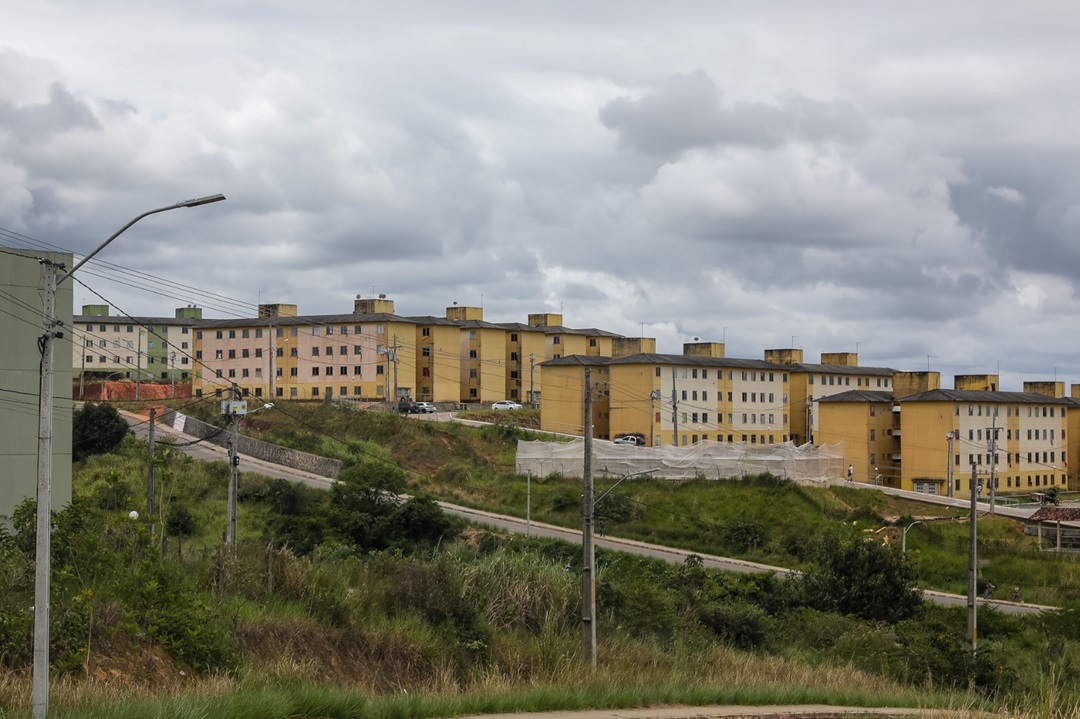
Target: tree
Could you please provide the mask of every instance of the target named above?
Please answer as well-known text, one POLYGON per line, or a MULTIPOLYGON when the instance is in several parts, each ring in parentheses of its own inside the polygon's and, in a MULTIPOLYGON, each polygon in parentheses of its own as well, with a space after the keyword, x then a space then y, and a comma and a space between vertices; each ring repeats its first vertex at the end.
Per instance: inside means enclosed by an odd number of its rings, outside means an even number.
POLYGON ((798 579, 804 603, 822 611, 837 612, 871 620, 885 621, 892 624, 913 616, 923 600, 914 585, 914 574, 906 559, 897 547, 886 545, 857 533, 844 536, 834 531, 820 535, 812 546, 809 559, 814 565, 802 573, 798 579))
POLYGON ((177 538, 177 556, 179 559, 181 552, 181 545, 183 537, 190 537, 194 535, 196 530, 196 524, 194 516, 186 506, 179 505, 172 508, 169 512, 165 527, 167 536, 172 536, 177 538))
POLYGON ((108 453, 115 449, 129 432, 128 424, 114 407, 108 404, 91 402, 86 404, 73 415, 72 442, 72 456, 76 462, 92 455, 108 453))

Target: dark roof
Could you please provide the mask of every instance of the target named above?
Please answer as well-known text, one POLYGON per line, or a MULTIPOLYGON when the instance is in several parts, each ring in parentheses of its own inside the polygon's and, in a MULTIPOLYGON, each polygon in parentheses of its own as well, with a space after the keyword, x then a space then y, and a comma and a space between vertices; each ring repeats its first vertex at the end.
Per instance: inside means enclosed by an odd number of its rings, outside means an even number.
POLYGON ((264 326, 293 325, 303 326, 328 325, 340 324, 344 325, 362 322, 397 322, 415 324, 413 319, 389 313, 351 314, 284 316, 238 319, 228 319, 198 320, 192 321, 192 325, 199 328, 240 328, 264 326))
POLYGON ((1017 404, 1069 404, 1064 398, 1055 398, 1040 394, 1024 392, 1013 392, 978 390, 959 390, 935 389, 900 398, 899 402, 961 402, 984 403, 1017 404))
POLYGON ((78 315, 73 317, 73 323, 82 324, 125 324, 148 325, 193 326, 202 322, 202 320, 187 318, 163 317, 142 317, 110 316, 78 315))
POLYGON ((510 323, 494 323, 498 326, 509 331, 530 332, 546 333, 546 328, 528 324, 515 322, 510 323))
POLYGON ((755 369, 785 372, 790 371, 788 366, 780 365, 762 360, 727 358, 720 358, 704 356, 662 354, 650 353, 640 353, 612 360, 612 364, 657 364, 706 367, 719 367, 743 369, 755 369))
POLYGON ((1029 517, 1029 521, 1080 521, 1080 508, 1043 507, 1038 510, 1029 517))
POLYGON ((577 334, 589 336, 618 337, 624 337, 622 335, 608 331, 592 328, 579 329, 562 326, 546 326, 541 328, 546 334, 577 334))
POLYGON ((851 366, 846 365, 826 364, 794 363, 790 367, 810 373, 843 374, 852 375, 891 376, 897 371, 893 369, 885 367, 851 366))
POLYGON ((851 390, 815 399, 818 403, 834 402, 842 403, 891 402, 894 400, 892 392, 877 391, 851 390))
POLYGON ((459 321, 451 320, 444 317, 430 316, 408 316, 407 320, 414 322, 418 325, 458 326, 459 321))
POLYGON ((558 366, 605 366, 611 364, 613 360, 609 357, 586 355, 570 355, 568 356, 554 359, 539 363, 539 366, 547 367, 558 366))

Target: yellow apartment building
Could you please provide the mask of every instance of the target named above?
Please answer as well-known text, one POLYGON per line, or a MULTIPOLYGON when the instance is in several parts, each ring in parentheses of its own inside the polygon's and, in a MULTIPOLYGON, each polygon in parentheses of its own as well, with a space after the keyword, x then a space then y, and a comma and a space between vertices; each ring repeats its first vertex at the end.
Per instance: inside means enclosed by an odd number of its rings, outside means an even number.
POLYGON ((610 358, 576 355, 549 360, 542 364, 545 381, 543 399, 541 405, 541 428, 545 431, 583 436, 585 423, 585 370, 590 367, 593 386, 593 437, 599 439, 613 439, 610 427, 610 383, 609 370, 610 358))
POLYGON ((894 400, 892 392, 856 389, 830 395, 816 401, 820 428, 817 433, 818 444, 832 445, 842 443, 845 466, 849 468, 852 481, 894 487, 900 487, 900 477, 898 459, 901 453, 900 440, 899 412, 894 412, 894 400))
POLYGON ((542 391, 542 377, 538 365, 546 360, 547 335, 544 328, 522 323, 498 323, 506 332, 505 362, 508 369, 504 397, 532 407, 539 407, 542 391))
POLYGON ((1067 456, 1075 459, 1070 464, 1066 462, 1068 489, 1073 490, 1080 489, 1080 463, 1074 458, 1080 458, 1080 384, 1073 384, 1070 388, 1070 396, 1064 399, 1068 402, 1067 419, 1067 435, 1066 448, 1067 456))
POLYGON ((410 317, 416 324, 415 342, 417 358, 416 395, 414 399, 436 403, 459 403, 461 366, 460 343, 460 329, 457 324, 444 318, 432 317, 410 317))
POLYGON ((447 319, 453 321, 459 329, 459 355, 461 359, 459 374, 459 403, 489 403, 504 399, 510 370, 507 359, 507 331, 498 325, 483 320, 483 307, 452 306, 446 309, 447 319))
POLYGON ((788 402, 791 419, 790 432, 792 441, 798 444, 809 442, 822 445, 814 433, 820 428, 817 400, 852 390, 881 391, 891 391, 894 370, 890 368, 858 366, 858 353, 844 352, 822 353, 818 364, 803 362, 803 350, 794 348, 786 349, 767 349, 764 354, 765 360, 777 364, 786 366, 792 375, 788 402))
MULTIPOLYGON (((984 485, 988 485, 992 474, 995 494, 1000 495, 1045 491, 1048 487, 1067 487, 1068 400, 1031 392, 1006 392, 983 389, 934 389, 898 399, 903 430, 901 437, 901 488, 936 494, 949 494, 948 477, 952 476, 952 496, 969 496, 970 480, 973 468, 984 485), (952 438, 952 456, 949 455, 949 434, 952 438)), ((964 378, 964 386, 971 386, 970 378, 964 378)))
MULTIPOLYGON (((606 403, 594 427, 594 437, 611 439, 631 434, 644 438, 647 444, 688 446, 704 441, 757 444, 772 444, 789 441, 789 414, 786 403, 789 373, 785 367, 760 360, 731 359, 707 354, 722 354, 722 345, 706 349, 696 346, 687 346, 688 351, 700 353, 679 355, 641 354, 607 360, 601 365, 607 368, 607 386, 601 387, 606 403)), ((546 390, 541 416, 542 428, 549 431, 571 432, 566 428, 580 425, 583 409, 584 365, 594 366, 581 355, 551 360, 543 364, 546 385, 556 371, 561 383, 558 401, 549 403, 550 391, 546 390)))

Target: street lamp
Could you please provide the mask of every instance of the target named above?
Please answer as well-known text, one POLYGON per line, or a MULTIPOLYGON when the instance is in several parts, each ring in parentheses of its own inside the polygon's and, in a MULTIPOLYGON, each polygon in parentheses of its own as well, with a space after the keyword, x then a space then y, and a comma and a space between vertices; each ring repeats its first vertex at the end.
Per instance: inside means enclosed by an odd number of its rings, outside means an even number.
POLYGON ((909 530, 916 525, 921 524, 923 520, 916 520, 904 528, 902 532, 902 555, 906 556, 906 537, 909 530))
POLYGON ((106 399, 106 386, 109 379, 113 377, 117 377, 125 374, 125 372, 114 372, 109 374, 102 380, 101 395, 101 400, 103 403, 106 399))
POLYGON ((195 207, 227 199, 221 193, 204 197, 191 199, 148 211, 136 216, 65 273, 61 264, 45 259, 41 261, 45 268, 45 286, 43 290, 43 334, 39 341, 41 356, 40 372, 37 483, 35 601, 32 689, 33 719, 46 719, 48 712, 49 667, 49 617, 51 554, 51 515, 53 364, 54 340, 64 336, 55 315, 56 296, 59 285, 67 279, 120 235, 141 219, 153 214, 186 207, 195 207))

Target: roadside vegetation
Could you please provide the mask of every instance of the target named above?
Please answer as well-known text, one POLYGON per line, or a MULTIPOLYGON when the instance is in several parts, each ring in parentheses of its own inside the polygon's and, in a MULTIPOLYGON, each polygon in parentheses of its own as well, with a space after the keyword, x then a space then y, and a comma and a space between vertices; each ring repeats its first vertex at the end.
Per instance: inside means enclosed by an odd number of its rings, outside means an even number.
MULTIPOLYGON (((968 532, 967 511, 889 497, 871 489, 842 485, 823 487, 799 485, 769 476, 749 476, 735 480, 668 482, 640 476, 623 482, 596 507, 609 534, 705 553, 739 558, 782 567, 802 568, 807 540, 821 530, 841 523, 860 529, 887 544, 901 545, 904 528, 921 519, 908 533, 906 544, 916 584, 922 588, 966 594, 968 532)), ((556 476, 526 478, 513 473, 516 441, 551 438, 513 423, 516 412, 490 412, 502 423, 480 427, 422 421, 384 412, 351 411, 326 404, 288 404, 279 412, 260 412, 244 420, 244 434, 305 451, 346 460, 356 448, 384 451, 386 459, 408 470, 408 488, 448 502, 569 527, 580 527, 581 479, 556 476)), ((979 521, 980 588, 988 581, 998 586, 996 598, 1007 599, 1012 586, 1019 587, 1024 601, 1071 607, 1080 601, 1080 564, 1073 555, 1047 551, 1053 544, 1024 533, 1023 523, 1005 518, 982 516, 979 521)), ((193 407, 204 421, 218 420, 213 402, 193 407)), ((598 495, 612 487, 619 477, 598 477, 595 482, 598 495)))
MULTIPOLYGON (((443 514, 432 500, 435 494, 499 508, 516 503, 524 480, 507 474, 507 457, 523 430, 503 426, 475 430, 437 426, 387 414, 287 405, 283 413, 261 412, 245 419, 245 432, 328 450, 347 464, 333 490, 322 491, 242 472, 238 546, 234 557, 224 547, 226 463, 198 463, 163 443, 157 452, 158 513, 133 521, 128 514, 146 507, 147 447, 133 438, 75 464, 75 502, 55 517, 53 569, 54 716, 62 717, 433 717, 486 712, 707 703, 931 706, 1009 712, 1020 717, 1071 716, 1080 700, 1080 618, 1073 609, 1026 618, 982 610, 978 656, 964 652, 965 613, 924 603, 913 587, 931 551, 912 562, 871 532, 894 507, 863 505, 870 492, 807 490, 767 476, 723 483, 630 484, 624 518, 609 513, 608 533, 647 526, 650 511, 680 543, 742 548, 747 556, 793 558, 805 570, 797 579, 707 571, 694 557, 679 566, 602 550, 598 555, 599 662, 589 673, 580 648, 580 548, 470 527, 443 514), (705 507, 679 504, 710 497, 705 507)), ((33 502, 25 502, 0 538, 0 716, 28 716, 33 586, 33 502)), ((574 507, 561 506, 574 482, 547 477, 533 482, 533 504, 553 519, 572 523, 574 507)))

